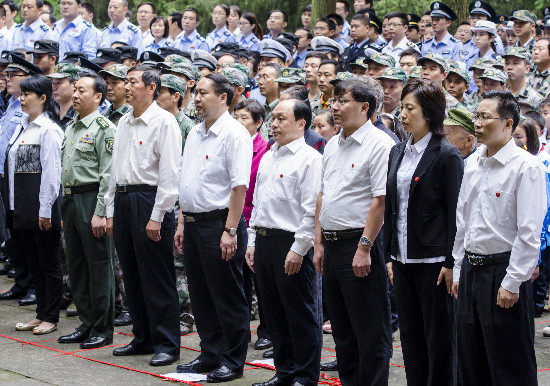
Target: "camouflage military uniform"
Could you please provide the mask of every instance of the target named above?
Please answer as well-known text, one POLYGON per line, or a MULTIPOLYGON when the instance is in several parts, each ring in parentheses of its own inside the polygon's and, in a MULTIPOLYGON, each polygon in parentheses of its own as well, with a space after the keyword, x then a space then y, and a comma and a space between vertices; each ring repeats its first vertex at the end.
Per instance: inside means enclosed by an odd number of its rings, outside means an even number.
POLYGON ((463 105, 465 106, 467 110, 475 113, 480 102, 482 98, 479 94, 479 90, 465 97, 463 101, 463 105))
POLYGON ((550 89, 550 69, 545 70, 541 73, 537 68, 529 80, 529 85, 535 90, 545 97, 546 97, 550 89))
POLYGON ((451 95, 445 90, 444 90, 446 101, 446 114, 450 109, 454 108, 457 108, 461 109, 466 110, 466 107, 456 99, 456 98, 451 95))
POLYGON ((196 114, 196 109, 195 107, 193 98, 192 97, 188 104, 184 110, 185 115, 192 121, 193 125, 196 125, 202 122, 202 118, 196 114))
POLYGON ((184 147, 187 136, 192 128, 195 124, 193 122, 190 118, 186 116, 183 109, 180 109, 179 113, 175 116, 176 120, 179 124, 182 136, 182 150, 184 147))
POLYGON ((278 99, 269 104, 266 103, 264 106, 266 115, 265 114, 265 119, 260 129, 260 133, 265 140, 269 140, 272 136, 271 124, 272 112, 279 102, 279 100, 278 99))
POLYGON ((130 107, 129 105, 125 103, 115 110, 114 111, 113 105, 110 105, 108 109, 104 114, 115 126, 118 125, 118 122, 123 115, 124 115, 129 111, 130 107))
POLYGON ((541 102, 544 98, 541 94, 527 84, 523 88, 520 92, 512 95, 517 99, 518 102, 522 102, 531 105, 534 109, 538 110, 541 102))
POLYGON ((74 118, 77 114, 72 105, 71 106, 64 116, 60 119, 61 125, 62 130, 65 131, 65 130, 68 126, 68 125, 72 123, 74 118))

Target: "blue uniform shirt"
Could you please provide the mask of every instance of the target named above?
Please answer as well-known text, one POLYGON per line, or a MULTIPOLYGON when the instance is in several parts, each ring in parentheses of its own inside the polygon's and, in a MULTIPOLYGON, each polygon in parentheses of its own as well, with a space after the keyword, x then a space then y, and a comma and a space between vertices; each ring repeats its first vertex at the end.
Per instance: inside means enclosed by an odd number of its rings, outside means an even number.
POLYGON ((138 49, 138 57, 144 50, 142 34, 138 27, 130 23, 125 18, 117 27, 113 27, 113 23, 103 29, 102 36, 101 47, 111 47, 112 43, 119 41, 125 43, 138 49))
POLYGON ((10 44, 11 46, 9 39, 4 35, 0 33, 0 52, 10 50, 10 44))
POLYGON ((43 22, 41 18, 39 18, 26 28, 25 23, 17 24, 15 27, 11 49, 15 50, 20 48, 28 50, 33 50, 35 41, 47 39, 56 41, 54 32, 43 22))
POLYGON ((431 53, 434 54, 438 54, 448 59, 452 59, 458 62, 465 62, 467 58, 462 56, 461 51, 464 51, 463 45, 461 41, 452 36, 448 31, 440 42, 436 42, 436 38, 435 36, 431 39, 427 41, 422 44, 422 56, 425 56, 431 53))
POLYGON ((236 39, 234 35, 228 30, 226 26, 216 31, 216 30, 209 33, 206 37, 206 43, 208 44, 209 48, 208 52, 213 49, 217 45, 222 42, 236 43, 236 39))
POLYGON ((206 41, 195 29, 192 33, 185 37, 185 32, 180 33, 174 41, 174 46, 175 48, 185 52, 190 52, 196 49, 200 49, 210 53, 210 50, 206 41))
POLYGON ((64 19, 57 21, 54 26, 54 32, 59 43, 59 57, 63 58, 65 53, 71 51, 80 51, 85 52, 90 60, 95 58, 98 45, 97 35, 91 24, 83 20, 81 16, 79 16, 67 24, 65 28, 63 28, 64 19))
POLYGON ((334 41, 338 43, 344 50, 349 46, 349 44, 341 38, 337 38, 339 39, 334 39, 334 41))
POLYGON ((341 33, 341 39, 348 43, 349 46, 349 40, 350 24, 349 24, 346 19, 344 22, 343 29, 341 33))
POLYGON ((10 140, 16 128, 20 123, 23 118, 28 115, 22 111, 19 98, 15 100, 12 96, 9 98, 7 110, 0 120, 0 132, 1 130, 0 139, 0 173, 4 173, 4 163, 6 159, 6 151, 10 140))
POLYGON ((299 55, 297 50, 296 50, 293 56, 294 61, 298 67, 303 68, 307 56, 310 52, 310 51, 306 49, 301 53, 299 55))
POLYGON ((238 42, 239 45, 245 48, 250 51, 256 51, 261 52, 260 41, 253 33, 251 33, 247 36, 241 36, 240 40, 238 42))
POLYGON ((159 54, 160 48, 169 47, 173 47, 174 45, 171 39, 165 38, 163 38, 158 44, 154 41, 145 47, 145 51, 151 51, 159 54))

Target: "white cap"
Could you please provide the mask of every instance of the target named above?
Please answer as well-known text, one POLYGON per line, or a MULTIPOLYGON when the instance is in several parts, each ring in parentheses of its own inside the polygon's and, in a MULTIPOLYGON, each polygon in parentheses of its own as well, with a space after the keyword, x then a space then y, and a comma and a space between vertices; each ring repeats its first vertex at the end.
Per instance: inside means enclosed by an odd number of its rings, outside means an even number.
POLYGON ((471 28, 472 32, 479 31, 484 31, 490 33, 488 34, 496 35, 497 33, 496 24, 490 21, 484 20, 479 20, 481 21, 477 21, 476 26, 471 28))
POLYGON ((290 52, 280 43, 272 39, 265 39, 261 41, 261 52, 260 56, 271 57, 278 57, 286 62, 290 60, 292 56, 290 52))
POLYGON ((318 36, 313 38, 310 44, 313 51, 330 52, 336 54, 341 57, 344 51, 341 45, 332 39, 322 36, 318 36))
POLYGON ((508 21, 506 27, 503 27, 503 29, 505 32, 508 31, 513 30, 513 28, 514 22, 512 21, 508 21))

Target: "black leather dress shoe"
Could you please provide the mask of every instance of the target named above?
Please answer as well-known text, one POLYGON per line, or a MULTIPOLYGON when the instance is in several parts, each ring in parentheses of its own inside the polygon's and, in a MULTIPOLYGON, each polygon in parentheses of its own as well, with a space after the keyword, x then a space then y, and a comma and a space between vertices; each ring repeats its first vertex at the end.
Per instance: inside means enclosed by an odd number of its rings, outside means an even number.
POLYGON ((265 382, 257 383, 253 383, 253 385, 251 386, 289 386, 291 385, 291 381, 286 381, 281 379, 276 376, 265 382))
POLYGON ((13 264, 8 260, 0 269, 0 275, 6 275, 9 271, 13 269, 13 264))
POLYGON ((216 369, 218 365, 209 365, 205 363, 198 359, 194 359, 191 363, 181 364, 177 366, 177 373, 205 373, 210 372, 216 369))
POLYGON ((152 358, 149 363, 150 366, 164 366, 169 365, 175 362, 180 359, 179 355, 174 355, 166 353, 156 353, 152 358))
POLYGON ((305 385, 299 382, 295 382, 290 385, 292 386, 305 386, 305 385))
POLYGON ((325 371, 336 371, 338 370, 337 365, 337 360, 333 360, 335 361, 325 362, 327 363, 321 363, 320 368, 320 370, 325 371))
POLYGON ((95 337, 91 336, 86 339, 80 344, 80 348, 85 349, 86 349, 98 348, 103 347, 113 343, 113 338, 111 337, 95 337))
POLYGON ((115 318, 114 322, 114 326, 124 326, 131 325, 133 324, 132 319, 129 313, 130 312, 122 312, 119 316, 115 318))
POLYGON ((263 350, 271 348, 273 345, 271 340, 264 338, 259 338, 255 343, 254 347, 255 347, 256 350, 263 350))
POLYGON ((19 300, 18 304, 21 306, 26 306, 33 305, 37 303, 36 296, 34 293, 27 293, 27 295, 21 299, 19 300))
POLYGON ((116 356, 124 356, 141 355, 154 353, 154 349, 152 348, 147 348, 138 346, 131 343, 127 345, 113 350, 113 355, 116 356))
POLYGON ((244 370, 236 371, 230 369, 225 366, 221 366, 210 372, 207 376, 207 382, 212 383, 217 383, 226 382, 242 377, 244 370))
POLYGON ((80 343, 84 341, 88 338, 88 334, 83 333, 77 330, 74 331, 74 332, 68 335, 62 336, 58 338, 58 342, 61 343, 80 343))
POLYGON ((274 353, 273 348, 271 348, 267 350, 263 353, 263 358, 269 359, 267 358, 272 358, 274 357, 274 353))
POLYGON ((15 269, 13 268, 7 272, 7 277, 10 278, 14 278, 15 276, 15 269))
POLYGON ((8 300, 19 299, 23 298, 24 294, 15 292, 10 289, 10 290, 7 291, 3 293, 0 293, 0 300, 8 300))

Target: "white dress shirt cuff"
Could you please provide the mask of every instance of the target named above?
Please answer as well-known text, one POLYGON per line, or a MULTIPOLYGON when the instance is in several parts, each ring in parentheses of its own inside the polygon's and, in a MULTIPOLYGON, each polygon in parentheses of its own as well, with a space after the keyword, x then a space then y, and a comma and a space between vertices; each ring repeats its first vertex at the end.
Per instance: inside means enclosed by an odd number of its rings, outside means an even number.
POLYGON ((249 228, 247 229, 248 235, 248 241, 247 246, 255 247, 256 231, 254 228, 249 228))
POLYGON ((513 293, 519 293, 519 290, 521 283, 511 277, 510 275, 506 274, 501 284, 502 287, 509 291, 513 293))
POLYGON ((110 205, 106 207, 106 217, 108 218, 112 218, 114 215, 114 206, 112 205, 110 205))
POLYGON ((39 210, 39 217, 46 218, 51 218, 52 214, 52 210, 51 207, 45 207, 41 206, 39 210))
POLYGON ((301 240, 295 239, 295 240, 290 249, 291 250, 301 256, 305 256, 311 247, 309 244, 301 240))
POLYGON ((153 208, 150 218, 152 220, 158 222, 162 222, 164 217, 165 211, 159 210, 155 208, 153 208))
POLYGON ((453 269, 453 282, 458 282, 460 278, 460 276, 461 268, 456 266, 456 262, 455 264, 455 267, 453 269))

